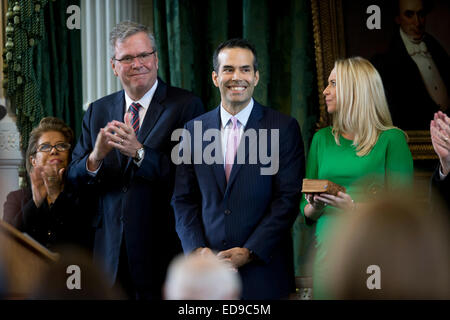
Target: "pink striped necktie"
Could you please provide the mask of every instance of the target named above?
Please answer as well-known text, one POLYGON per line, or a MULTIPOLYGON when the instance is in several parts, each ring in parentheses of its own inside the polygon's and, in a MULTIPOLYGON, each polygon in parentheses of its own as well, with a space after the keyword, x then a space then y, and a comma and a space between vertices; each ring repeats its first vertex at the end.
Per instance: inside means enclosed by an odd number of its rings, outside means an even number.
POLYGON ((139 114, 139 110, 142 106, 138 103, 132 102, 128 110, 128 112, 130 112, 132 116, 131 123, 136 135, 138 134, 139 128, 139 120, 140 122, 139 114))
POLYGON ((225 173, 227 182, 228 182, 236 154, 238 148, 239 142, 239 132, 238 121, 236 117, 232 116, 230 119, 232 123, 232 127, 229 129, 227 143, 225 161, 225 173))

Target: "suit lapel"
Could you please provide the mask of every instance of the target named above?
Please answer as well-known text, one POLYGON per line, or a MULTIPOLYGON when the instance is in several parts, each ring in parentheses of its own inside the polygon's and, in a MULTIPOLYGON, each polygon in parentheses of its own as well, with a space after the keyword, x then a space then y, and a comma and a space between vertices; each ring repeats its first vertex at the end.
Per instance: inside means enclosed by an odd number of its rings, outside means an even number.
POLYGON ((158 85, 155 92, 147 111, 142 125, 139 130, 137 140, 143 143, 155 125, 160 116, 164 109, 163 105, 160 103, 166 98, 167 86, 162 80, 158 78, 158 85))
MULTIPOLYGON (((232 168, 227 186, 225 192, 228 193, 234 182, 239 172, 244 164, 237 164, 237 155, 243 147, 245 152, 245 158, 244 156, 245 162, 243 163, 248 163, 249 151, 250 148, 245 146, 245 141, 241 141, 239 144, 238 151, 234 160, 234 163, 232 168)), ((244 132, 244 134, 247 130, 252 129, 258 132, 258 129, 260 129, 260 121, 263 116, 263 110, 260 104, 259 105, 255 100, 254 105, 246 126, 244 132)))
MULTIPOLYGON (((144 143, 151 131, 154 127, 158 120, 164 110, 163 104, 162 106, 161 103, 166 97, 167 86, 162 80, 158 78, 158 84, 156 90, 145 115, 145 117, 141 126, 138 133, 137 140, 142 144, 144 143)), ((127 169, 131 162, 133 158, 128 158, 126 169, 127 169)))
MULTIPOLYGON (((216 181, 222 194, 224 194, 226 186, 226 178, 225 174, 224 165, 220 163, 215 163, 209 166, 212 168, 216 181)), ((220 131, 221 127, 220 110, 220 105, 211 115, 204 124, 203 131, 204 132, 209 129, 216 129, 220 131)), ((223 159, 222 143, 220 138, 218 145, 218 150, 220 159, 223 159)), ((209 142, 203 141, 203 146, 202 150, 204 150, 207 144, 211 143, 209 142)))
MULTIPOLYGON (((123 90, 117 94, 117 95, 114 100, 113 107, 109 110, 111 110, 109 121, 116 120, 122 122, 124 121, 125 99, 125 95, 123 90)), ((121 167, 123 166, 126 159, 127 158, 123 156, 118 149, 114 149, 118 160, 121 167)))

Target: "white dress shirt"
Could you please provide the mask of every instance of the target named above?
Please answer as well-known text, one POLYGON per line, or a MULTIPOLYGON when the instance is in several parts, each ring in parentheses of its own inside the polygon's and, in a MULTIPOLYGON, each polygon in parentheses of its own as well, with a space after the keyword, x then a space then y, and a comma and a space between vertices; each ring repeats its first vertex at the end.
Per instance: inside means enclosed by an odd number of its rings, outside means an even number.
POLYGON ((142 106, 139 110, 139 126, 141 127, 142 124, 145 117, 145 115, 150 104, 157 87, 158 83, 157 79, 154 84, 149 91, 146 92, 144 96, 140 99, 136 101, 133 101, 128 95, 125 90, 125 113, 127 113, 131 104, 134 102, 134 103, 138 103, 142 106))
MULTIPOLYGON (((417 66, 421 75, 427 91, 435 103, 439 106, 441 110, 446 110, 449 105, 449 101, 447 89, 437 68, 430 53, 429 53, 425 42, 421 41, 413 41, 400 27, 400 35, 408 53, 417 66)), ((422 107, 426 108, 429 106, 424 106, 422 107)))
MULTIPOLYGON (((221 104, 220 110, 221 124, 221 131, 222 151, 224 162, 224 166, 225 168, 225 163, 226 149, 229 131, 232 127, 232 123, 230 119, 233 115, 226 111, 221 104)), ((238 113, 234 116, 238 119, 239 135, 239 139, 241 138, 244 131, 250 115, 253 108, 254 102, 252 97, 247 106, 245 107, 238 113)))

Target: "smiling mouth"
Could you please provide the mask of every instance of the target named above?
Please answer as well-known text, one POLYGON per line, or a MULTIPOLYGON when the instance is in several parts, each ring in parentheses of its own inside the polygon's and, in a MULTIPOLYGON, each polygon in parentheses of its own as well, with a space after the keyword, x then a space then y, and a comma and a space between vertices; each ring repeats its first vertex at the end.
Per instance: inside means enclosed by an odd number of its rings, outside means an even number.
POLYGON ((244 86, 228 86, 228 90, 229 89, 233 91, 236 91, 240 92, 245 90, 247 88, 244 86))

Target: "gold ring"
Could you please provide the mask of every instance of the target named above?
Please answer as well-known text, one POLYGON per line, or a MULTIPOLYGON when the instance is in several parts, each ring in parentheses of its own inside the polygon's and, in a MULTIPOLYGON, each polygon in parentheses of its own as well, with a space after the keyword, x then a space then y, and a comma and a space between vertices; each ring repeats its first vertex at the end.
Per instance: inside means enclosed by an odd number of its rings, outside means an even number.
POLYGON ((56 177, 48 177, 48 181, 55 181, 56 179, 56 177))
POLYGON ((124 139, 121 139, 120 144, 122 145, 124 141, 124 139))

